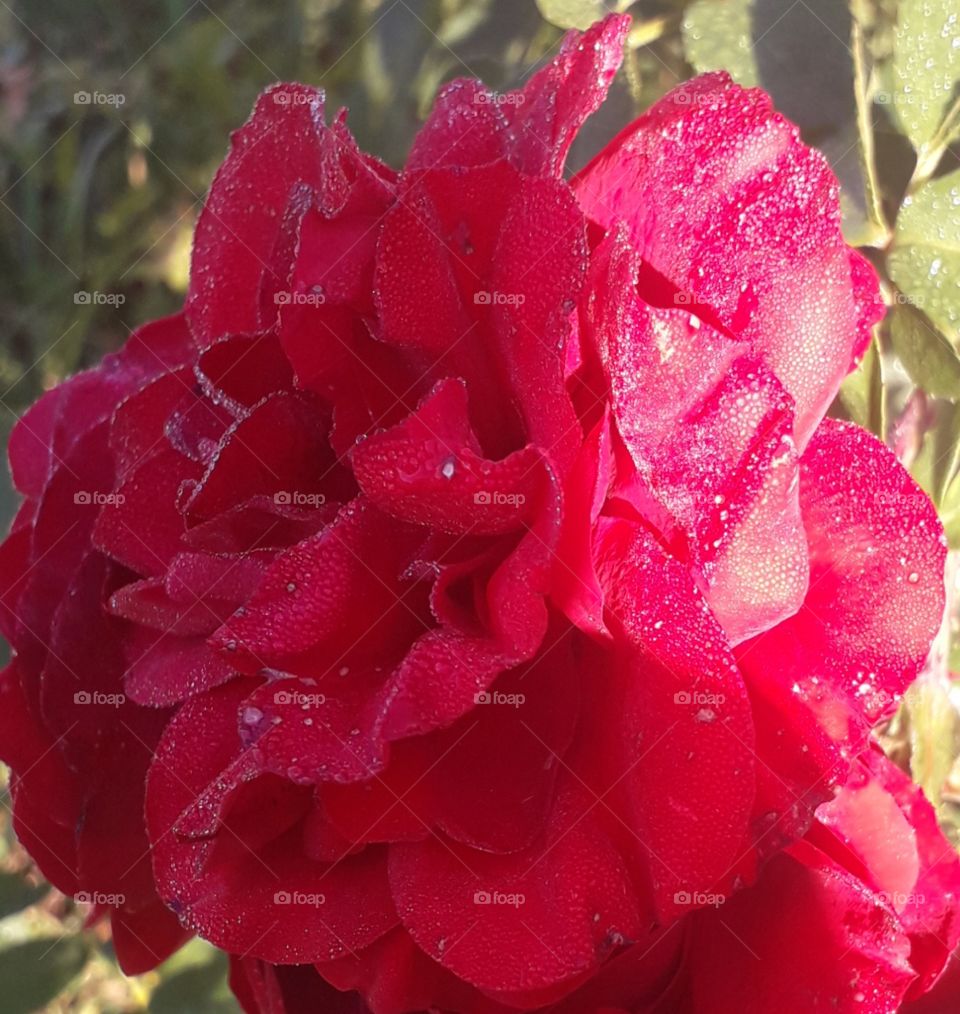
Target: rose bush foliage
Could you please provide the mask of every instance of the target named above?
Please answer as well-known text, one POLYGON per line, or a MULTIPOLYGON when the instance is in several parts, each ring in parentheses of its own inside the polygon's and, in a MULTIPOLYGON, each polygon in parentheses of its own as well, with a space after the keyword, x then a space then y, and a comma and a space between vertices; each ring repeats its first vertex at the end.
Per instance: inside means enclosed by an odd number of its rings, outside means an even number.
POLYGON ((564 159, 579 126, 599 106, 620 60, 627 20, 614 17, 567 39, 560 54, 520 90, 502 97, 467 79, 446 86, 399 174, 357 149, 341 113, 327 123, 319 91, 281 84, 264 93, 216 176, 196 231, 189 296, 183 314, 142 326, 117 354, 45 395, 13 431, 9 460, 24 501, 2 552, 3 630, 17 652, 1 681, 0 750, 12 768, 16 831, 49 880, 109 915, 118 958, 129 973, 146 971, 196 933, 232 955, 232 986, 247 1011, 458 1011, 888 1011, 932 987, 957 940, 958 863, 920 792, 869 741, 922 666, 942 614, 944 543, 933 507, 880 441, 824 414, 882 312, 874 270, 841 239, 836 179, 762 94, 710 74, 677 87, 569 180, 564 159))

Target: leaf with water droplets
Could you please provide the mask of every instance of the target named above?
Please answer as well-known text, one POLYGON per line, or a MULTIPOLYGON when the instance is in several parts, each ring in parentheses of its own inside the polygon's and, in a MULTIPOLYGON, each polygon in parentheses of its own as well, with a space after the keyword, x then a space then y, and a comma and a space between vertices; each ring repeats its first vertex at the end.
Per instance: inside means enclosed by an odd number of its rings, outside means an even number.
POLYGON ((872 173, 872 118, 860 114, 865 105, 865 64, 859 32, 844 5, 831 0, 810 0, 805 4, 763 4, 748 0, 695 0, 686 10, 681 27, 686 58, 698 72, 725 70, 742 87, 760 86, 772 96, 775 107, 804 131, 828 158, 842 185, 841 198, 844 233, 851 245, 881 245, 885 233, 874 196, 872 173), (860 158, 850 157, 857 148, 860 158))
POLYGON ((881 361, 877 340, 874 338, 869 345, 858 368, 843 381, 839 394, 842 404, 852 421, 884 439, 886 426, 884 394, 881 361))
MULTIPOLYGON (((616 9, 618 5, 609 5, 600 0, 536 0, 537 6, 543 18, 552 24, 565 29, 573 28, 582 29, 588 28, 612 9, 616 9)), ((620 4, 618 9, 623 9, 629 4, 620 4)))
POLYGON ((937 330, 923 313, 906 305, 894 306, 890 318, 891 338, 895 352, 914 383, 928 393, 955 402, 960 396, 960 358, 947 339, 937 330))
POLYGON ((924 674, 908 691, 905 699, 910 716, 910 738, 911 744, 910 771, 914 779, 935 807, 939 809, 943 789, 952 766, 957 744, 957 714, 950 701, 949 686, 933 674, 924 674))
POLYGON ((700 72, 721 69, 727 70, 736 82, 746 87, 753 87, 759 84, 756 60, 751 43, 751 0, 697 0, 688 7, 681 27, 687 59, 700 72))
POLYGON ((935 416, 924 437, 922 446, 911 466, 912 475, 928 494, 942 513, 947 509, 947 493, 960 468, 960 406, 943 401, 934 403, 935 416))
POLYGON ((960 323, 960 172, 955 172, 925 185, 916 193, 906 198, 897 220, 894 243, 888 262, 892 279, 955 344, 960 323))
POLYGON ((948 483, 942 496, 939 507, 939 513, 950 548, 955 549, 960 548, 960 475, 955 475, 948 483))
POLYGON ((901 127, 918 151, 927 147, 937 134, 960 79, 960 17, 954 0, 900 0, 893 66, 894 91, 892 104, 901 127))

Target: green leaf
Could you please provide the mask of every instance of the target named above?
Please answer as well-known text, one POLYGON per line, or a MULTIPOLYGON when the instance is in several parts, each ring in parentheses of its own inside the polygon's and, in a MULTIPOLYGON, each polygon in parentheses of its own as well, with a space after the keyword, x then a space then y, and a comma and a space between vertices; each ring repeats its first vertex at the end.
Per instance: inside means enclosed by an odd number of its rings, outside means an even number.
POLYGON ((943 516, 948 492, 955 480, 960 462, 960 406, 944 401, 938 401, 934 404, 935 416, 924 437, 922 446, 910 468, 913 477, 929 495, 943 516))
MULTIPOLYGON (((853 56, 854 86, 856 109, 856 128, 858 139, 858 154, 864 189, 864 213, 862 225, 855 237, 846 233, 855 231, 848 228, 844 232, 851 245, 867 245, 886 246, 889 236, 889 230, 883 210, 881 193, 877 175, 874 129, 874 115, 870 83, 870 53, 865 37, 863 26, 855 10, 852 24, 851 39, 851 51, 853 56)), ((844 225, 857 220, 849 211, 844 214, 844 225)), ((840 204, 846 202, 842 191, 840 204)))
POLYGON ((905 199, 897 220, 893 247, 888 258, 889 272, 895 283, 935 323, 956 343, 960 322, 960 171, 931 181, 905 199))
POLYGON ((958 474, 960 463, 960 406, 951 406, 952 410, 948 415, 945 422, 937 426, 932 441, 935 451, 933 462, 933 497, 938 510, 943 511, 946 502, 947 494, 958 474))
POLYGON ((874 433, 882 440, 885 440, 886 426, 885 404, 880 351, 875 336, 871 341, 858 368, 844 380, 839 393, 841 402, 852 421, 874 433))
POLYGON ((40 937, 0 950, 0 981, 3 985, 3 1014, 30 1014, 53 1000, 85 967, 89 953, 87 943, 79 936, 67 936, 59 938, 40 937))
MULTIPOLYGON (((957 475, 949 482, 941 500, 939 511, 950 549, 960 549, 960 475, 957 475)), ((955 668, 951 662, 951 671, 960 671, 960 663, 955 668)))
POLYGON ((960 74, 960 19, 957 14, 956 0, 900 0, 897 9, 898 13, 893 64, 893 105, 901 127, 917 151, 921 152, 931 144, 944 119, 960 74))
POLYGON ((776 109, 799 126, 826 156, 840 180, 844 235, 852 245, 885 246, 888 238, 872 177, 872 120, 866 109, 867 101, 856 89, 866 87, 867 63, 864 53, 856 53, 862 40, 846 6, 834 0, 805 0, 790 7, 753 0, 695 0, 687 9, 681 26, 686 58, 699 72, 724 69, 742 86, 761 86, 771 95, 776 109))
POLYGON ((907 305, 899 304, 891 310, 889 318, 893 349, 915 384, 929 394, 952 401, 960 399, 960 358, 950 343, 921 312, 907 305))
POLYGON ((37 902, 48 893, 49 887, 45 884, 35 885, 26 880, 23 875, 3 871, 0 875, 0 919, 21 911, 37 902))
POLYGON ((905 698, 910 716, 910 734, 911 748, 910 765, 912 777, 935 807, 939 808, 943 788, 952 767, 956 744, 957 714, 951 703, 947 687, 938 679, 932 676, 923 676, 908 690, 905 698))
POLYGON ((239 1008, 230 991, 227 982, 228 961, 224 954, 209 948, 200 962, 188 962, 173 973, 163 979, 154 991, 149 1002, 149 1014, 236 1014, 239 1008))
POLYGON ((684 47, 688 62, 699 72, 724 69, 740 84, 747 87, 757 86, 759 80, 751 36, 751 0, 696 0, 687 9, 682 24, 684 47))
POLYGON ((556 26, 566 29, 570 28, 585 29, 608 13, 610 7, 601 0, 536 0, 538 8, 545 19, 556 26))

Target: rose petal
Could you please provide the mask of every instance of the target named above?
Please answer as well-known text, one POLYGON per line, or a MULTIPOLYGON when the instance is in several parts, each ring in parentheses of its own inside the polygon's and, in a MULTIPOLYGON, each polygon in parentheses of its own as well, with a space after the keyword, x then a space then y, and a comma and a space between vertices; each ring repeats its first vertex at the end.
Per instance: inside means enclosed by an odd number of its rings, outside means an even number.
POLYGON ((896 1009, 914 975, 908 964, 909 943, 892 918, 856 881, 815 849, 805 846, 802 850, 777 856, 766 867, 759 885, 738 894, 718 908, 705 908, 693 915, 684 980, 688 993, 671 1007, 681 1014, 761 1014, 773 1010, 792 1010, 823 1014, 838 1012, 882 1014, 896 1009))
POLYGON ((295 845, 299 839, 298 800, 302 797, 301 816, 308 802, 299 788, 273 778, 252 775, 245 763, 237 727, 237 711, 249 688, 240 680, 186 703, 168 727, 158 747, 149 775, 146 810, 158 888, 166 903, 180 914, 182 923, 223 949, 282 963, 293 963, 332 959, 371 943, 396 923, 385 874, 385 856, 375 848, 331 866, 310 861, 295 845))
POLYGON ((737 648, 738 663, 751 691, 758 732, 759 807, 775 817, 784 813, 775 830, 787 836, 803 833, 815 807, 844 776, 852 758, 863 749, 871 727, 893 710, 900 695, 919 672, 942 616, 945 546, 933 506, 888 449, 870 434, 852 425, 826 420, 818 429, 801 461, 800 504, 810 548, 810 586, 803 605, 793 617, 737 648))
POLYGON ((568 32, 558 55, 522 88, 499 97, 472 80, 457 80, 445 86, 438 96, 432 114, 414 141, 408 164, 412 168, 443 166, 475 166, 505 156, 525 174, 560 176, 569 147, 584 121, 601 105, 621 61, 629 20, 626 16, 608 16, 584 33, 568 32))
POLYGON ((769 97, 759 89, 743 90, 720 73, 704 75, 675 89, 619 135, 576 179, 577 196, 588 216, 607 228, 624 221, 635 249, 673 284, 713 310, 725 326, 751 344, 794 398, 798 410, 794 436, 802 449, 830 403, 857 350, 862 350, 864 330, 879 317, 875 278, 861 260, 853 266, 841 233, 837 183, 822 154, 802 146, 797 129, 773 111, 769 97), (682 213, 677 213, 676 194, 683 194, 682 213))
POLYGON ((649 869, 657 916, 664 922, 686 911, 685 896, 703 892, 719 892, 745 849, 748 819, 753 805, 754 731, 745 688, 722 632, 679 561, 666 555, 648 531, 633 523, 603 518, 597 534, 596 557, 615 645, 600 656, 610 686, 598 707, 598 728, 617 738, 593 767, 606 768, 597 792, 622 798, 623 818, 635 837, 632 846, 649 869))
POLYGON ((596 968, 619 944, 640 932, 636 896, 622 861, 599 826, 589 798, 569 785, 557 798, 545 838, 527 851, 500 857, 430 838, 424 842, 393 845, 390 854, 390 883, 403 923, 416 943, 435 960, 461 978, 487 991, 513 993, 554 990, 560 995, 577 985, 577 977, 596 968))

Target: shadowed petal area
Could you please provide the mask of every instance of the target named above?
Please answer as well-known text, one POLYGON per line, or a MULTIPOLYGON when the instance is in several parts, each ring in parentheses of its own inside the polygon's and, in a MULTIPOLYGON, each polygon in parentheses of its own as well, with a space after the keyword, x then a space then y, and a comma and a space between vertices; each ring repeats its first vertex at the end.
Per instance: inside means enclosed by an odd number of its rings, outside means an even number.
POLYGON ((404 924, 423 951, 461 978, 495 994, 564 994, 576 985, 576 977, 592 970, 622 942, 641 932, 636 896, 622 858, 604 836, 589 797, 568 781, 560 789, 542 841, 518 854, 500 857, 437 839, 393 846, 390 856, 390 885, 404 924))
POLYGON ((243 679, 186 703, 166 731, 152 763, 147 793, 147 821, 153 843, 154 869, 161 895, 183 924, 224 949, 282 963, 328 960, 370 943, 397 923, 386 878, 386 854, 375 848, 332 865, 310 861, 299 845, 302 819, 310 805, 307 790, 271 775, 262 776, 253 756, 243 750, 238 728, 239 709, 250 688, 243 679))
POLYGON ((720 889, 741 854, 754 795, 754 730, 744 686, 722 631, 679 562, 666 554, 647 530, 624 520, 603 519, 596 549, 600 579, 606 595, 609 628, 616 632, 614 646, 598 658, 605 685, 598 689, 597 729, 590 743, 604 736, 605 750, 591 765, 601 769, 597 790, 623 815, 641 866, 649 867, 649 886, 658 920, 669 921, 688 910, 690 895, 720 889))

